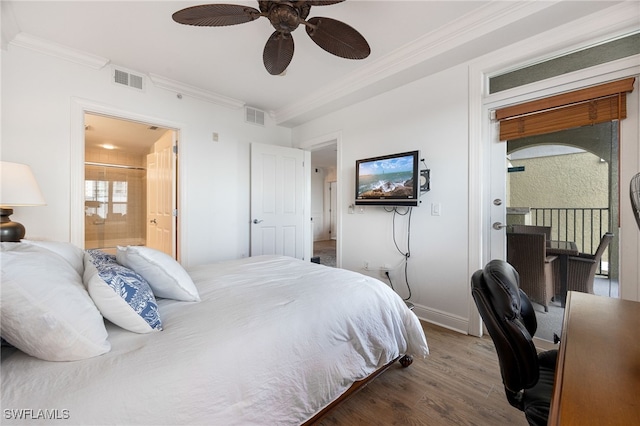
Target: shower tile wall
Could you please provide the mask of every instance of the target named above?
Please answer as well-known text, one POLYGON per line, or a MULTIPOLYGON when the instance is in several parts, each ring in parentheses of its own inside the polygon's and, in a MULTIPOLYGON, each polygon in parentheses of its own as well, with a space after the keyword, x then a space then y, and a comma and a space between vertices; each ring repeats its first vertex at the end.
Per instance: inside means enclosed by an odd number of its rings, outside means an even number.
POLYGON ((144 245, 146 240, 146 161, 146 156, 129 154, 125 152, 112 151, 102 150, 86 150, 84 161, 112 165, 115 167, 89 165, 85 165, 85 248, 99 248, 109 252, 114 252, 117 245, 144 245))

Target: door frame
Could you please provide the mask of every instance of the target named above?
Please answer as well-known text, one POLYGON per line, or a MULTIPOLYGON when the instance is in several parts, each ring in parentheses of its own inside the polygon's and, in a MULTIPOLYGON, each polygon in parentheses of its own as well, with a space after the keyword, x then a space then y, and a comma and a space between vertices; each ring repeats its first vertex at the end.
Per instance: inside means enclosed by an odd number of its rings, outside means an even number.
MULTIPOLYGON (((71 123, 70 140, 70 230, 69 241, 80 248, 84 248, 84 184, 85 138, 84 117, 85 113, 103 115, 118 119, 133 121, 174 130, 177 144, 185 145, 181 139, 183 124, 156 117, 136 113, 85 99, 74 97, 71 101, 71 110, 70 119, 71 123)), ((182 220, 183 215, 178 214, 174 239, 176 260, 180 261, 184 257, 187 246, 184 241, 186 222, 182 220)), ((175 177, 177 184, 175 189, 178 212, 182 211, 185 203, 184 197, 180 195, 185 193, 183 189, 184 181, 181 175, 181 164, 184 160, 181 152, 177 159, 177 172, 175 177)))
MULTIPOLYGON (((586 47, 629 32, 630 5, 620 5, 608 15, 588 16, 579 23, 574 23, 529 39, 483 57, 472 63, 469 68, 469 154, 468 161, 469 167, 468 276, 485 265, 489 260, 491 241, 491 146, 498 138, 497 123, 492 118, 496 109, 585 87, 640 74, 640 55, 637 55, 507 90, 494 94, 488 94, 488 77, 532 63, 532 57, 538 61, 555 56, 560 52, 568 53, 579 47, 586 47)), ((482 321, 469 290, 468 295, 468 333, 475 336, 483 336, 482 321)), ((630 281, 640 274, 637 264, 634 271, 630 271, 630 281)), ((640 158, 635 158, 636 163, 640 166, 640 158)), ((636 240, 635 247, 637 256, 638 244, 636 240)), ((635 299, 639 296, 636 288, 635 299)), ((636 130, 640 135, 640 126, 636 130)))
MULTIPOLYGON (((336 131, 321 136, 306 140, 298 144, 297 147, 309 152, 325 148, 335 144, 337 152, 336 159, 336 222, 335 226, 336 236, 336 268, 342 268, 342 211, 343 211, 342 202, 343 186, 340 174, 342 169, 342 131, 336 131)), ((309 252, 313 254, 313 236, 309 229, 310 237, 306 242, 309 252)), ((310 181, 311 177, 309 172, 307 177, 308 181, 306 186, 309 190, 307 198, 309 202, 309 210, 310 212, 310 181)), ((308 162, 310 163, 310 154, 308 162)))

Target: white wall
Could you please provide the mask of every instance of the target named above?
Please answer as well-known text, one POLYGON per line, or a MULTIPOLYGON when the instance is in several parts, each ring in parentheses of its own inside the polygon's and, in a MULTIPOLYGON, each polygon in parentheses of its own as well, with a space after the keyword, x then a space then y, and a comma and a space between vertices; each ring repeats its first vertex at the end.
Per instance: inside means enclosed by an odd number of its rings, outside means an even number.
MULTIPOLYGON (((392 216, 381 208, 368 206, 363 214, 349 214, 348 206, 354 202, 354 168, 356 159, 419 148, 431 171, 431 191, 422 197, 422 205, 414 209, 411 226, 411 253, 409 275, 415 312, 422 318, 464 332, 477 320, 469 318, 470 297, 469 286, 471 272, 469 250, 479 237, 469 234, 469 180, 477 178, 469 173, 469 106, 468 65, 460 65, 297 127, 293 132, 293 145, 303 146, 327 133, 339 133, 342 148, 337 172, 342 190, 341 205, 341 231, 340 236, 342 267, 382 278, 379 268, 383 265, 395 265, 402 259, 395 249, 392 238, 392 216), (431 216, 431 203, 441 204, 441 216, 431 216), (363 270, 364 262, 368 263, 370 271, 363 270)), ((621 207, 622 221, 628 226, 621 230, 621 298, 640 300, 640 287, 638 283, 640 242, 636 228, 630 229, 630 209, 624 196, 621 207)), ((621 181, 624 186, 640 162, 638 142, 638 94, 636 89, 628 98, 628 118, 621 125, 621 181)), ((402 270, 392 273, 395 289, 405 298, 408 294, 403 283, 402 270)), ((406 216, 396 221, 401 248, 405 248, 406 216)))
POLYGON ((47 202, 45 207, 16 207, 12 218, 26 226, 28 238, 70 241, 71 156, 75 108, 78 102, 101 105, 110 110, 121 111, 123 115, 143 116, 160 123, 173 123, 180 128, 180 220, 183 244, 179 247, 182 264, 189 265, 244 256, 249 254, 249 147, 251 142, 290 146, 291 130, 275 126, 268 116, 265 128, 245 123, 242 109, 232 109, 185 96, 181 100, 172 92, 155 87, 147 80, 145 93, 110 83, 110 66, 98 70, 10 45, 7 50, 2 50, 2 160, 30 164, 47 202), (219 142, 212 142, 212 132, 219 132, 219 142))
MULTIPOLYGON (((348 214, 348 206, 354 202, 354 183, 355 163, 356 159, 419 149, 432 173, 431 191, 423 195, 421 206, 413 209, 411 227, 411 256, 409 262, 409 280, 417 313, 424 318, 465 331, 468 312, 469 277, 467 272, 468 174, 467 148, 468 142, 467 115, 467 67, 459 66, 442 73, 429 77, 295 128, 293 134, 296 147, 330 132, 341 132, 342 156, 337 172, 342 190, 341 205, 341 223, 342 267, 380 277, 379 268, 384 265, 398 265, 403 257, 397 252, 392 237, 392 214, 379 207, 367 206, 363 214, 348 214), (431 203, 441 203, 442 216, 431 216, 431 203), (365 260, 369 265, 370 271, 362 270, 365 260)), ((401 249, 406 250, 407 216, 396 217, 396 235, 401 249)), ((392 272, 393 285, 404 298, 408 295, 404 281, 402 269, 392 272)))
MULTIPOLYGON (((16 208, 13 218, 27 226, 28 237, 66 241, 70 233, 70 144, 74 98, 81 98, 124 112, 156 118, 162 123, 176 123, 181 130, 181 216, 183 239, 182 262, 190 265, 248 255, 249 240, 249 143, 254 142, 301 146, 330 134, 339 134, 338 177, 342 267, 380 277, 379 266, 399 264, 402 258, 395 249, 392 237, 392 215, 379 207, 367 207, 363 214, 348 214, 348 206, 353 203, 354 165, 358 158, 419 149, 432 172, 432 190, 422 197, 423 204, 412 213, 409 277, 417 312, 421 317, 466 332, 470 306, 469 289, 469 97, 475 95, 469 91, 468 64, 457 66, 290 130, 276 127, 267 116, 267 126, 263 128, 243 123, 242 111, 217 106, 185 96, 181 101, 173 93, 148 85, 145 94, 110 84, 108 69, 94 70, 12 46, 2 53, 2 160, 30 163, 41 186, 48 205, 44 207, 16 208), (431 216, 431 203, 441 203, 441 216, 431 216), (220 142, 213 143, 210 136, 213 131, 220 133, 220 142), (364 261, 370 264, 370 271, 362 271, 364 261)), ((638 118, 622 123, 622 160, 640 164, 638 118)), ((638 263, 639 238, 637 232, 621 235, 621 257, 626 264, 638 263)), ((637 285, 621 287, 623 297, 638 300, 638 267, 626 275, 623 267, 621 278, 637 285)), ((398 217, 396 224, 399 245, 406 250, 406 217, 398 217)), ((395 286, 403 297, 408 296, 399 270, 392 273, 395 286)), ((629 116, 638 115, 637 88, 629 103, 629 116)), ((622 164, 621 179, 627 182, 634 170, 622 164)), ((629 223, 628 202, 623 200, 622 220, 629 223)))

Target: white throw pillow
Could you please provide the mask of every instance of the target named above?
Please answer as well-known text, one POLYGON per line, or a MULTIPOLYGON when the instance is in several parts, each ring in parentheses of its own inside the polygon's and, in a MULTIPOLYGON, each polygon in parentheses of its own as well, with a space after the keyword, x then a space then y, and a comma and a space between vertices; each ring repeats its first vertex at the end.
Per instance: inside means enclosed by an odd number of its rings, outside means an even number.
POLYGON ((96 250, 88 250, 85 254, 85 263, 84 282, 91 297, 103 316, 115 324, 127 330, 138 333, 149 333, 162 330, 162 325, 155 297, 149 285, 144 278, 130 269, 116 263, 115 256, 102 253, 96 250))
POLYGON ((48 249, 61 256, 72 265, 75 270, 82 276, 84 269, 83 260, 84 262, 84 251, 80 248, 70 243, 66 242, 44 241, 22 239, 21 242, 34 245, 48 249))
POLYGON ((116 256, 118 263, 131 269, 138 273, 148 281, 155 295, 159 297, 183 301, 200 301, 200 297, 196 287, 191 278, 185 270, 177 261, 167 254, 157 250, 141 246, 132 246, 122 247, 118 246, 116 256))
POLYGON ((0 316, 1 334, 4 339, 27 354, 48 361, 75 361, 100 355, 109 351, 110 345, 103 318, 84 287, 80 277, 71 265, 59 255, 47 249, 30 244, 16 243, 2 243, 1 249, 2 291, 2 307, 0 316))

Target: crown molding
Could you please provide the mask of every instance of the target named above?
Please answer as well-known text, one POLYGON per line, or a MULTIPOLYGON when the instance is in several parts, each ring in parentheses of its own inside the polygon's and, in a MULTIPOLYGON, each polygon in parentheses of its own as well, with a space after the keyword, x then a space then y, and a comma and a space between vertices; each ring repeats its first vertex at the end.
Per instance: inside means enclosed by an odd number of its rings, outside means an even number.
POLYGON ((100 69, 107 65, 111 60, 100 56, 94 55, 59 44, 22 32, 19 32, 8 45, 15 46, 32 50, 40 53, 58 58, 95 69, 100 69))
POLYGON ((555 28, 540 35, 535 38, 524 40, 513 45, 507 46, 477 60, 474 65, 481 65, 487 77, 491 77, 520 69, 591 47, 640 32, 640 3, 636 1, 625 1, 597 13, 589 15, 555 28))
MULTIPOLYGON (((37 37, 23 32, 19 32, 8 45, 24 48, 92 68, 97 70, 101 69, 110 63, 110 59, 88 53, 78 50, 37 37)), ((236 109, 241 108, 246 104, 242 101, 207 91, 201 88, 189 85, 154 74, 149 74, 150 79, 156 87, 158 87, 203 100, 219 105, 236 109)))
POLYGON ((336 102, 384 80, 434 58, 441 54, 542 10, 553 5, 557 2, 500 2, 489 3, 459 18, 445 27, 436 29, 386 56, 372 62, 368 66, 321 90, 313 92, 299 101, 275 111, 276 124, 283 124, 332 102, 336 102))
POLYGON ((0 4, 0 22, 1 36, 0 47, 2 50, 6 50, 11 40, 13 40, 20 31, 19 27, 15 18, 12 5, 9 2, 3 1, 0 4))
POLYGON ((214 93, 195 86, 190 85, 155 74, 149 72, 149 78, 156 87, 162 88, 179 94, 188 95, 195 98, 209 102, 226 107, 237 109, 241 108, 245 106, 245 102, 239 100, 214 93))

